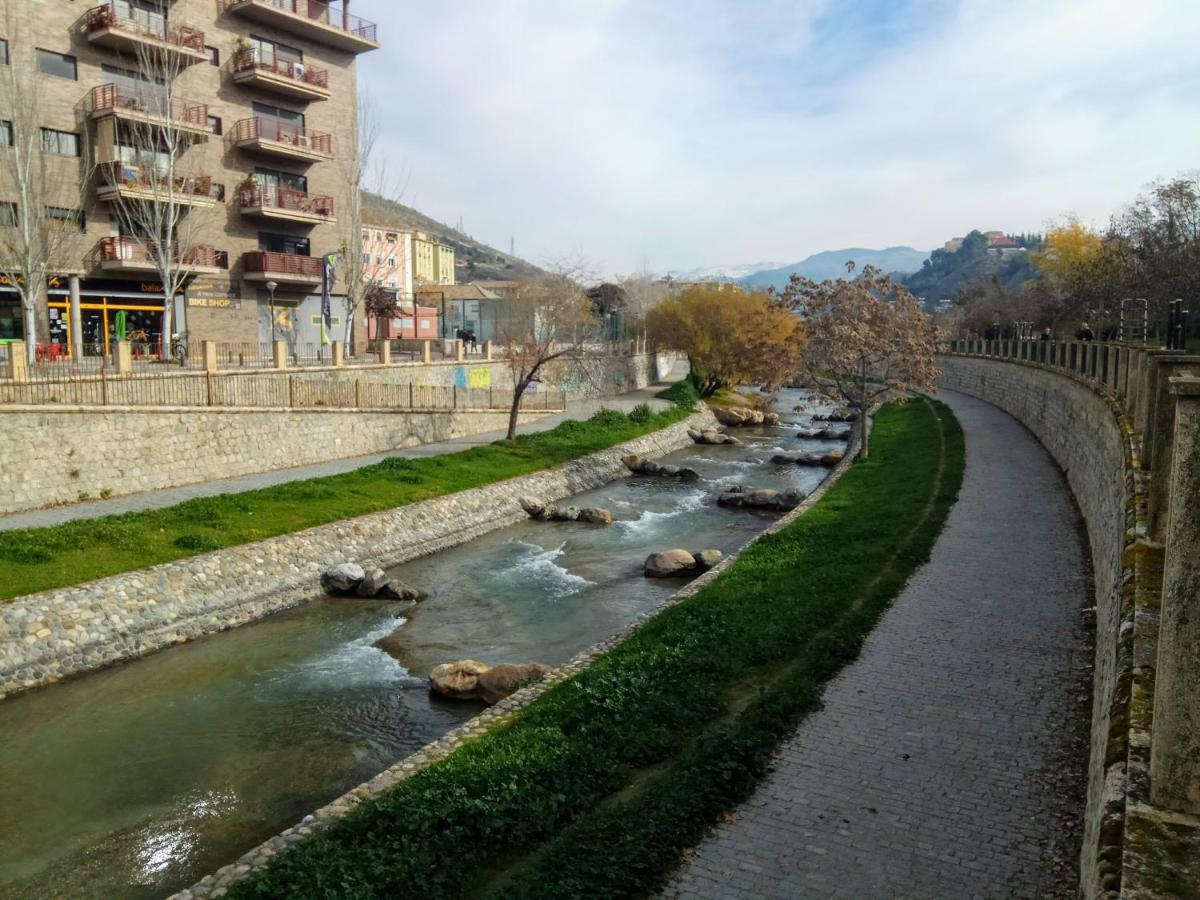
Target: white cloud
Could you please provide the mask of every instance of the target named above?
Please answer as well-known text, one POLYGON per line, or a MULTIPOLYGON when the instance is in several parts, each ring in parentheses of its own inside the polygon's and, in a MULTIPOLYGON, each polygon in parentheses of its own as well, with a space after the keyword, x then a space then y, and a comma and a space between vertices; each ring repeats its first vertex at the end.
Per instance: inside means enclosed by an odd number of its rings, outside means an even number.
POLYGON ((930 247, 973 226, 1030 231, 1068 210, 1101 223, 1148 180, 1194 167, 1200 131, 1200 71, 1189 43, 1200 24, 1200 6, 1182 3, 919 3, 875 30, 870 15, 842 23, 843 6, 766 0, 556 3, 549 0, 469 1, 436 8, 357 0, 353 11, 379 22, 383 49, 362 58, 361 85, 387 109, 384 146, 410 176, 405 201, 445 221, 463 217, 468 231, 503 248, 514 234, 519 253, 537 261, 578 251, 606 271, 632 270, 646 257, 658 270, 767 258, 796 259, 818 250, 851 245, 930 247))

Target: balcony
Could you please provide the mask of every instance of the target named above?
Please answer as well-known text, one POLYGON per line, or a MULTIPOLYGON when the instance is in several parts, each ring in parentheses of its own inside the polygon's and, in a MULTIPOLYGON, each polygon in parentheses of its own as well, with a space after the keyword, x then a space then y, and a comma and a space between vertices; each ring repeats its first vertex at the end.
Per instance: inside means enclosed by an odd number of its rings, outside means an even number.
POLYGON ((248 48, 237 52, 232 60, 233 82, 291 98, 305 100, 324 100, 330 97, 328 70, 313 67, 293 60, 275 56, 263 57, 256 49, 248 48))
POLYGON ((264 283, 269 281, 300 286, 313 287, 320 285, 323 278, 321 258, 269 251, 250 251, 243 255, 243 277, 246 281, 264 283))
POLYGON ((317 0, 227 0, 226 8, 236 14, 271 27, 297 34, 319 43, 352 53, 361 53, 379 48, 376 24, 348 14, 339 6, 317 0))
POLYGON ((239 188, 237 199, 238 205, 243 214, 279 221, 309 224, 335 223, 333 198, 283 187, 256 186, 239 188))
POLYGON ((105 4, 89 10, 85 16, 85 28, 87 39, 91 44, 138 58, 150 53, 150 61, 154 60, 154 54, 165 54, 186 65, 208 61, 204 32, 188 27, 169 27, 165 16, 129 7, 119 10, 112 4, 105 4))
MULTIPOLYGON (((127 237, 109 237, 101 240, 99 246, 100 268, 105 271, 132 274, 153 274, 158 272, 157 257, 157 245, 153 241, 127 237)), ((177 247, 172 247, 171 257, 180 268, 190 274, 218 274, 229 267, 228 254, 207 245, 196 245, 179 254, 177 247)))
POLYGON ((200 138, 205 138, 213 133, 208 121, 208 105, 171 97, 166 92, 153 90, 148 86, 145 90, 114 84, 105 84, 92 89, 89 96, 90 115, 94 120, 111 116, 123 121, 148 125, 162 130, 159 134, 165 134, 168 128, 200 138))
POLYGON ((217 191, 211 176, 185 175, 176 175, 172 178, 152 166, 114 162, 99 165, 98 199, 104 201, 134 200, 155 203, 173 203, 193 207, 213 207, 217 202, 217 191))
POLYGON ((251 118, 238 121, 234 127, 233 144, 242 149, 251 150, 270 155, 309 161, 324 161, 333 159, 331 135, 297 127, 271 118, 251 118))

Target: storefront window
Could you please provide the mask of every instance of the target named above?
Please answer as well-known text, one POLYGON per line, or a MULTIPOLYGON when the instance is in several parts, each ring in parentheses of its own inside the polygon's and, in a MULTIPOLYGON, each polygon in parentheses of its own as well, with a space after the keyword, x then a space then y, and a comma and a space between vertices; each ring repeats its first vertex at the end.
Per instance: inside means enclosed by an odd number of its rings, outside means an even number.
POLYGON ((0 297, 0 341, 22 340, 23 328, 20 301, 15 297, 0 297))

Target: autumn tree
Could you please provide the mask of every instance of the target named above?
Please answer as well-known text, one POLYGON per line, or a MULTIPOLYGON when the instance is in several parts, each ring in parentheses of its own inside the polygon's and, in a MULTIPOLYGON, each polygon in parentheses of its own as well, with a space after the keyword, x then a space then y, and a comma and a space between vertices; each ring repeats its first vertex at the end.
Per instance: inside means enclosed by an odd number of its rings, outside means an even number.
POLYGON ((590 342, 597 338, 597 320, 591 303, 579 282, 579 266, 568 266, 519 283, 503 304, 503 312, 499 315, 493 344, 504 357, 512 376, 513 390, 506 440, 515 440, 521 401, 531 386, 541 383, 548 364, 581 366, 590 342))
POLYGON ((1053 329, 1069 318, 1086 319, 1095 323, 1102 332, 1110 325, 1122 298, 1130 296, 1135 267, 1134 258, 1127 241, 1115 233, 1102 234, 1069 216, 1063 223, 1048 230, 1043 249, 1032 254, 1032 260, 1044 279, 1032 292, 1040 301, 1041 320, 1053 329))
POLYGON ((859 409, 860 455, 867 457, 869 449, 869 430, 866 423, 871 406, 881 399, 903 402, 908 391, 932 391, 938 370, 933 361, 938 331, 910 292, 870 265, 855 278, 828 280, 818 283, 794 274, 780 297, 806 321, 807 343, 804 349, 804 370, 812 387, 821 396, 859 409))
POLYGON ((720 389, 753 384, 769 389, 776 388, 797 371, 804 342, 804 324, 777 299, 765 293, 749 293, 738 286, 726 288, 691 288, 662 301, 647 313, 647 326, 650 337, 660 344, 677 349, 685 354, 702 397, 708 397, 720 389))

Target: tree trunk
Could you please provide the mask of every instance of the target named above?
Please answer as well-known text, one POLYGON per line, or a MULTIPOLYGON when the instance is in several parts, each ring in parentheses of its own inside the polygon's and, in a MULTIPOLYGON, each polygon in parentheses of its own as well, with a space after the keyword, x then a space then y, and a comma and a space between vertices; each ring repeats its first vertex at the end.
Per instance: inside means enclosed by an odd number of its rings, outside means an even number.
POLYGON ((525 390, 530 382, 523 379, 518 381, 514 390, 513 401, 509 413, 509 418, 506 439, 509 443, 516 440, 520 403, 525 390))
POLYGON ((861 366, 859 404, 859 429, 860 447, 859 456, 864 459, 869 457, 869 445, 867 423, 867 392, 866 363, 863 359, 861 366))
POLYGON ((23 298, 24 330, 27 363, 33 365, 36 361, 37 331, 36 297, 23 298))
POLYGON ((173 314, 173 307, 174 297, 165 295, 162 320, 162 329, 160 339, 160 359, 164 362, 171 360, 171 345, 173 314))

